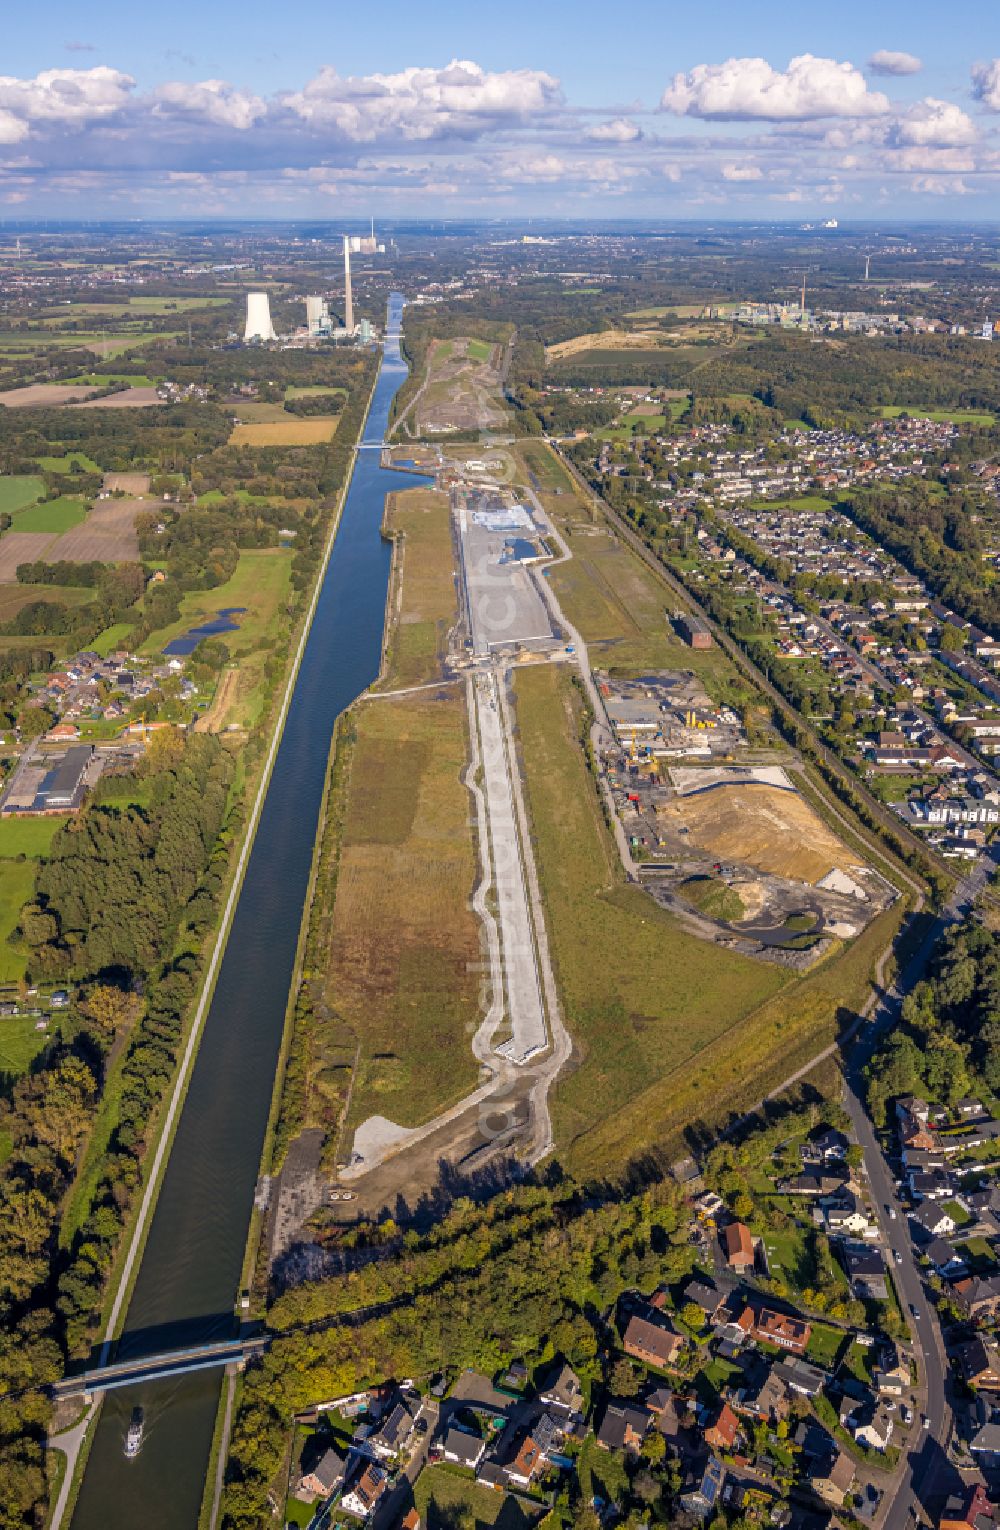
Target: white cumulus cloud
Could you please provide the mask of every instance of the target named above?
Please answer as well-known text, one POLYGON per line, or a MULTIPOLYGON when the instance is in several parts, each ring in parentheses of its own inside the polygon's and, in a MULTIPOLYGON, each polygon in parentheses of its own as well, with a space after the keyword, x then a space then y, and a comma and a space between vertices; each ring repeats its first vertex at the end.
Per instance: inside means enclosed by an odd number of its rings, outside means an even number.
POLYGON ((678 114, 718 120, 752 120, 791 121, 827 117, 853 117, 877 115, 890 110, 886 96, 870 90, 863 74, 852 64, 805 54, 792 58, 786 70, 775 70, 764 58, 732 58, 719 65, 699 65, 686 73, 678 73, 662 96, 661 107, 678 114))
POLYGON ((975 125, 966 113, 954 103, 931 97, 917 103, 893 125, 889 135, 890 143, 900 146, 912 145, 950 148, 964 146, 975 142, 978 136, 975 125))
POLYGON ((723 165, 721 173, 724 180, 732 182, 751 182, 763 179, 763 171, 758 165, 743 163, 728 163, 723 165))
POLYGON ((908 76, 921 72, 923 65, 922 60, 908 51, 878 50, 868 59, 868 67, 871 72, 883 76, 908 76))
POLYGON ((1000 111, 1000 59, 996 58, 989 62, 975 65, 972 70, 972 95, 992 111, 1000 111))
POLYGON ((618 143, 631 143, 642 137, 642 131, 636 123, 623 118, 619 118, 594 125, 586 133, 586 137, 595 142, 618 143))
POLYGON ((67 124, 80 124, 112 115, 127 105, 135 84, 133 78, 108 66, 96 66, 88 70, 54 69, 43 71, 30 80, 0 75, 0 108, 23 120, 31 122, 53 122, 67 124))
POLYGON ((236 88, 224 81, 212 79, 192 84, 180 82, 168 82, 158 87, 153 93, 153 111, 159 115, 179 115, 196 117, 219 126, 245 131, 266 114, 266 104, 261 98, 236 88))
POLYGON ((332 130, 352 141, 365 142, 393 136, 419 140, 450 132, 469 135, 489 124, 538 115, 558 105, 562 98, 558 80, 543 71, 524 69, 490 73, 474 62, 454 60, 444 68, 409 67, 394 74, 374 74, 362 77, 341 77, 332 66, 324 66, 302 90, 284 96, 283 105, 294 116, 316 128, 332 130))

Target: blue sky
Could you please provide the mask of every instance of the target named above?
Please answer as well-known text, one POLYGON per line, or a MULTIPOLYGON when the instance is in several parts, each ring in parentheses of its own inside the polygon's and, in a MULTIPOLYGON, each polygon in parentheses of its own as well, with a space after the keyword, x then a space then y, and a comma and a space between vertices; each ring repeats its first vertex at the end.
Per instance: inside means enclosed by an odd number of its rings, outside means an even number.
POLYGON ((160 7, 107 0, 92 8, 50 0, 42 12, 22 7, 5 19, 0 101, 0 204, 13 216, 356 216, 372 209, 382 216, 519 215, 885 219, 915 217, 992 219, 1000 205, 1000 42, 993 0, 883 0, 794 8, 716 1, 632 0, 620 8, 593 0, 508 0, 501 8, 381 0, 377 6, 296 0, 266 7, 227 0, 176 0, 160 7))

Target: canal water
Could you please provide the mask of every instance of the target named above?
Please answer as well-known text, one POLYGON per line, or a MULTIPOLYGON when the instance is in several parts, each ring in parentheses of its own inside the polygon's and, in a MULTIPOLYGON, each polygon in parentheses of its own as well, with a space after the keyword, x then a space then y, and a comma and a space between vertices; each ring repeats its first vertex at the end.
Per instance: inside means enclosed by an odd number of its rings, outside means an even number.
MULTIPOLYGON (((210 1010, 117 1353, 120 1359, 232 1335, 248 1227, 271 1097, 335 718, 373 681, 379 666, 391 556, 380 532, 386 492, 427 483, 429 479, 382 469, 378 451, 359 451, 294 692, 210 1010)), ((206 1476, 222 1375, 211 1371, 107 1394, 72 1524, 73 1530, 195 1530, 206 1476), (138 1459, 127 1461, 122 1450, 131 1412, 137 1404, 145 1410, 145 1439, 138 1459)), ((394 292, 389 299, 384 355, 363 439, 372 444, 383 440, 392 399, 408 372, 398 349, 403 298, 394 292)))

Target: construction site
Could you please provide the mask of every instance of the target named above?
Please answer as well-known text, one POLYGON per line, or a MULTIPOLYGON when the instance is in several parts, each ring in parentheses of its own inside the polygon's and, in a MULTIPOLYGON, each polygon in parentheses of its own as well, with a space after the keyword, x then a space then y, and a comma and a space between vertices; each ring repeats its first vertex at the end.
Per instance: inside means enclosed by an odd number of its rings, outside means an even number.
POLYGON ((597 676, 609 726, 600 755, 603 772, 637 878, 660 905, 680 915, 696 933, 750 955, 803 969, 828 951, 832 940, 852 939, 895 898, 893 888, 835 835, 791 779, 792 758, 749 749, 738 716, 726 707, 713 705, 695 675, 665 672, 625 682, 597 676))

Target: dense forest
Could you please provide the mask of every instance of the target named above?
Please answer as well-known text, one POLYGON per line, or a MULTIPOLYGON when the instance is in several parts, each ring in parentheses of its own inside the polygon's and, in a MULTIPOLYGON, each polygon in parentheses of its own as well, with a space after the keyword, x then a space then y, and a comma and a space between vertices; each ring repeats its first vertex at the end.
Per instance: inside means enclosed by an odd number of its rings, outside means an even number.
POLYGON ((982 560, 976 513, 981 507, 979 495, 959 490, 942 497, 933 497, 924 483, 916 482, 899 489, 889 486, 847 494, 836 506, 920 577, 943 602, 996 636, 1000 634, 1000 595, 982 560))
POLYGON ((915 1093, 948 1105, 978 1089, 1000 1094, 1000 936, 972 916, 946 933, 935 955, 929 978, 915 987, 902 1004, 902 1024, 872 1061, 868 1073, 868 1101, 875 1122, 885 1123, 888 1103, 896 1097, 915 1093))
POLYGON ((78 982, 78 1000, 28 1074, 14 1082, 0 1105, 0 1125, 12 1147, 0 1170, 0 1385, 5 1395, 0 1404, 0 1526, 20 1526, 45 1494, 44 1433, 48 1406, 42 1398, 18 1389, 59 1375, 67 1353, 78 1352, 98 1335, 106 1281, 136 1188, 155 1111, 172 1075, 184 1020, 199 983, 203 943, 213 927, 228 868, 228 844, 239 823, 239 809, 230 803, 235 761, 212 735, 180 736, 169 730, 159 735, 143 767, 142 804, 127 800, 137 784, 128 778, 109 779, 82 813, 56 833, 50 859, 39 864, 34 900, 21 913, 21 935, 31 951, 30 974, 78 982), (112 1114, 87 1151, 88 1137, 113 1076, 112 1114), (57 1235, 68 1206, 75 1210, 70 1237, 57 1235))

